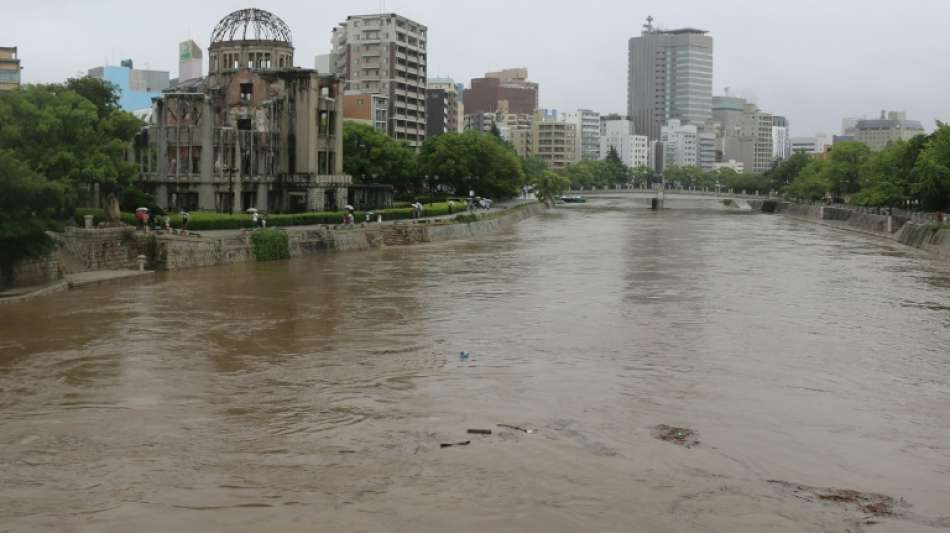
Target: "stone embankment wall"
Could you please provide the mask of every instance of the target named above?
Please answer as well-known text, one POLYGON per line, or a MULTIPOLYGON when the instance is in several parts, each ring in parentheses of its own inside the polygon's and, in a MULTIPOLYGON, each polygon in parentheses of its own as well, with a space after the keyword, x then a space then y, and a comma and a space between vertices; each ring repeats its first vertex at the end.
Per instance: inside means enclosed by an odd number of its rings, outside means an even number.
POLYGON ((780 203, 777 212, 799 219, 825 224, 837 228, 883 237, 920 249, 938 256, 950 259, 950 229, 941 229, 930 224, 915 223, 903 216, 867 213, 845 208, 816 205, 806 205, 787 203, 780 203))
MULTIPOLYGON (((305 228, 287 228, 289 250, 291 257, 300 257, 332 251, 355 251, 375 249, 387 246, 399 246, 476 237, 489 234, 540 212, 546 207, 541 204, 532 204, 511 210, 499 216, 470 223, 449 223, 445 224, 429 223, 366 224, 353 226, 326 226, 305 228)), ((226 238, 167 235, 158 235, 149 251, 149 267, 164 270, 176 270, 250 261, 255 261, 251 239, 252 231, 247 230, 226 238)))
POLYGON ((102 270, 119 270, 137 268, 137 256, 146 252, 147 239, 144 234, 138 233, 131 226, 110 228, 85 229, 69 227, 62 233, 49 232, 50 237, 54 240, 55 246, 48 256, 18 262, 15 266, 15 287, 22 287, 45 284, 62 279, 65 275, 102 270))

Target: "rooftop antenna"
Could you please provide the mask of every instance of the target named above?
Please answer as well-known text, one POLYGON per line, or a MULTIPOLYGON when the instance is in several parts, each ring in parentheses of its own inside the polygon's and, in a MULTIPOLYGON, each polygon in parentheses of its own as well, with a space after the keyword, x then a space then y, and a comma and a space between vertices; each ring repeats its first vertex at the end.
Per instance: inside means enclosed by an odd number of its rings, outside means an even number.
POLYGON ((646 19, 647 23, 643 25, 643 28, 645 32, 652 32, 654 28, 653 25, 654 17, 651 16, 653 15, 649 15, 646 19))

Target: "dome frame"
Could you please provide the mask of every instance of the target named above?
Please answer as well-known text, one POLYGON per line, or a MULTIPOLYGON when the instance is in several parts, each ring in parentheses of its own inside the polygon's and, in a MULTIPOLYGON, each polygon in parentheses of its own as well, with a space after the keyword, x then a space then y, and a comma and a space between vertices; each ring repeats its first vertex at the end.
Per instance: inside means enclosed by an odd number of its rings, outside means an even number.
POLYGON ((241 41, 266 41, 283 42, 292 46, 292 34, 288 25, 281 19, 269 11, 253 8, 249 8, 233 12, 222 19, 215 27, 212 33, 211 44, 241 41))

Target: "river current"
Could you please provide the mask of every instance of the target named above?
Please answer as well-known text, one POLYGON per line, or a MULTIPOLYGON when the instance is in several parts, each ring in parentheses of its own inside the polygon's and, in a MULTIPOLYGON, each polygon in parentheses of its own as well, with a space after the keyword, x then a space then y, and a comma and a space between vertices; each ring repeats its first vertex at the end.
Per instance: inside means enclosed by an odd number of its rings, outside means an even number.
POLYGON ((500 233, 479 239, 159 274, 153 281, 85 289, 0 308, 0 531, 639 531, 648 532, 936 531, 950 528, 950 266, 897 244, 778 216, 682 210, 651 212, 616 198, 548 211, 500 233), (893 497, 894 510, 876 515, 856 503, 825 498, 801 487, 854 490, 893 497), (698 443, 688 448, 656 438, 660 423, 692 430, 698 443), (490 436, 468 434, 467 429, 492 429, 490 436))

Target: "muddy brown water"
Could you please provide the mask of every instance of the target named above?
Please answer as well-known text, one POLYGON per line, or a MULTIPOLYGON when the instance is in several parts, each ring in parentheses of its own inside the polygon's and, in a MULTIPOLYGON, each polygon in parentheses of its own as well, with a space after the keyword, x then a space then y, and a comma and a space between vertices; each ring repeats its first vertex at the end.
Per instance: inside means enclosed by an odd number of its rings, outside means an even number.
POLYGON ((777 216, 685 211, 650 212, 610 199, 546 213, 483 239, 161 274, 152 282, 80 290, 0 309, 0 531, 724 531, 938 531, 950 526, 950 268, 908 248, 777 216), (789 489, 798 486, 869 492, 902 501, 901 513, 869 520, 861 509, 789 489), (662 424, 696 431, 702 442, 689 448, 656 439, 654 428, 662 424), (469 435, 471 428, 493 429, 491 436, 469 435))

